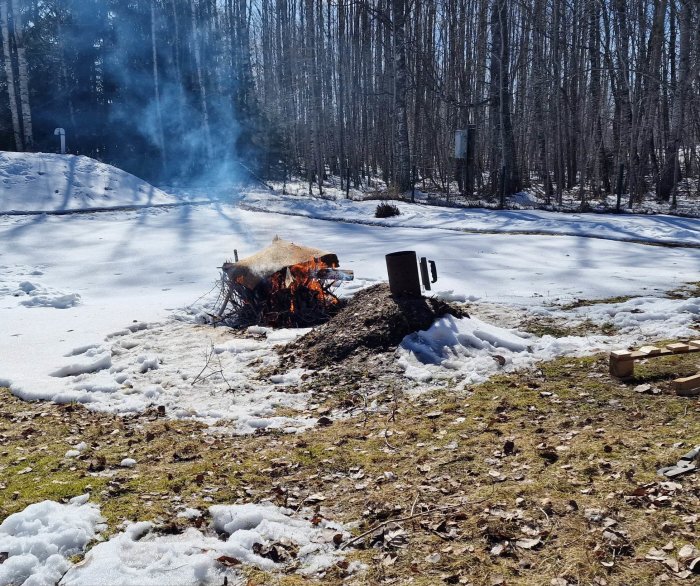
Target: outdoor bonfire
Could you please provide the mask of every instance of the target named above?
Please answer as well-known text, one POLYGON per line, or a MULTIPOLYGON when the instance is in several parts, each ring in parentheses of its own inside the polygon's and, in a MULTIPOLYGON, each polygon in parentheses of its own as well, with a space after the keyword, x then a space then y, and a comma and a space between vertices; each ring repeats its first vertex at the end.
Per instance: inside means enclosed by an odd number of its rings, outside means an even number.
POLYGON ((336 254, 318 249, 299 245, 275 237, 270 246, 250 256, 233 262, 227 260, 222 267, 221 292, 222 302, 218 310, 218 319, 229 325, 240 327, 254 325, 261 325, 273 327, 308 327, 324 322, 341 308, 342 302, 334 293, 342 281, 353 280, 353 272, 339 269, 339 262, 336 254))

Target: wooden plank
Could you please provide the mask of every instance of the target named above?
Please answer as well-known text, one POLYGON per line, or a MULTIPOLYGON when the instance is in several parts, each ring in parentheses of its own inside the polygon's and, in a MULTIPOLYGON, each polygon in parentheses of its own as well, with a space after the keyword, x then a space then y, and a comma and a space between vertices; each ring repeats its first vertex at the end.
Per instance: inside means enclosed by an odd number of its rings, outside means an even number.
POLYGON ((665 348, 663 349, 658 349, 659 351, 653 354, 649 354, 648 352, 640 350, 631 353, 633 359, 639 359, 656 357, 673 355, 675 353, 665 348))
POLYGON ((685 353, 689 352, 690 348, 689 344, 681 343, 673 343, 667 345, 666 348, 670 350, 674 353, 685 353))
POLYGON ((661 349, 657 347, 653 346, 643 346, 636 351, 644 355, 649 356, 653 356, 661 354, 661 349))
POLYGON ((677 395, 686 396, 693 396, 700 395, 700 373, 692 376, 675 379, 672 383, 672 385, 677 395))

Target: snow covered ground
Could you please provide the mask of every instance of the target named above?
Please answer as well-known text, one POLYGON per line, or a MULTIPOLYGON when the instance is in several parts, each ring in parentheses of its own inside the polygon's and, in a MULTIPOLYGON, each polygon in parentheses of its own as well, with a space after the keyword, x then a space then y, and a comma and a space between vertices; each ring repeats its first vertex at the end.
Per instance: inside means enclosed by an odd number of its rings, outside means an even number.
POLYGON ((255 191, 245 194, 241 201, 241 206, 247 209, 332 220, 339 220, 394 227, 429 228, 471 232, 520 233, 583 236, 613 240, 700 246, 700 220, 666 215, 631 215, 561 213, 534 210, 500 211, 472 208, 444 207, 395 202, 401 212, 400 216, 380 219, 374 218, 374 211, 379 202, 375 200, 355 201, 344 199, 326 199, 274 194, 255 191))
MULTIPOLYGON (((302 417, 274 418, 275 407, 303 410, 309 398, 294 392, 301 371, 258 381, 257 370, 274 362, 272 347, 301 332, 242 334, 197 325, 196 314, 219 276, 217 267, 237 250, 242 257, 268 244, 276 236, 337 252, 343 267, 355 270, 356 280, 340 289, 344 295, 386 277, 385 253, 411 248, 437 262, 439 278, 434 290, 443 297, 507 307, 502 313, 517 311, 576 322, 615 323, 624 337, 548 340, 502 329, 483 334, 507 320, 497 319, 498 324, 469 321, 438 324, 432 334, 417 334, 399 351, 401 363, 416 380, 459 374, 467 380, 480 380, 502 367, 494 353, 504 357, 508 369, 564 353, 587 353, 644 338, 692 335, 690 328, 698 313, 697 305, 659 298, 660 293, 699 279, 700 249, 667 248, 623 241, 627 239, 699 244, 700 221, 650 217, 616 217, 534 213, 525 218, 513 214, 400 205, 405 212, 386 226, 371 225, 374 202, 339 202, 276 196, 253 189, 228 204, 223 196, 205 205, 114 211, 97 214, 0 216, 0 382, 22 398, 85 402, 92 409, 126 413, 162 405, 171 417, 197 417, 209 423, 222 419, 240 434, 267 426, 299 431, 312 423, 302 417), (581 298, 604 298, 640 294, 646 299, 608 307, 600 305, 564 312, 557 306, 581 298), (535 232, 576 232, 583 236, 466 233, 465 229, 523 230, 525 225, 535 232), (512 335, 524 339, 516 350, 507 345, 512 335), (271 211, 252 211, 251 206, 271 211)), ((25 192, 24 210, 47 204, 45 191, 25 192)), ((46 157, 12 155, 23 163, 13 181, 46 157)), ((115 202, 130 197, 117 190, 115 202)))
MULTIPOLYGON (((410 248, 437 261, 439 280, 435 287, 454 298, 479 299, 533 308, 574 299, 660 292, 697 279, 699 250, 671 249, 589 238, 466 234, 435 228, 387 228, 247 211, 231 205, 217 204, 65 216, 7 216, 0 219, 0 241, 7 243, 0 253, 0 379, 10 383, 14 392, 23 397, 89 401, 94 408, 132 411, 153 404, 186 405, 205 418, 227 412, 219 399, 237 397, 241 393, 222 393, 210 406, 199 401, 200 391, 190 383, 204 365, 210 337, 218 345, 227 334, 216 330, 182 333, 182 322, 167 324, 174 317, 187 317, 182 310, 212 288, 218 275, 217 267, 237 249, 241 255, 248 255, 270 242, 275 235, 337 252, 344 267, 354 269, 358 280, 350 285, 356 287, 385 278, 384 253, 410 248), (140 372, 145 360, 156 360, 159 368, 140 372), (113 336, 130 328, 139 330, 144 322, 146 329, 113 336), (119 347, 123 341, 140 344, 131 348, 119 347)), ((237 378, 235 370, 226 377, 237 378)))

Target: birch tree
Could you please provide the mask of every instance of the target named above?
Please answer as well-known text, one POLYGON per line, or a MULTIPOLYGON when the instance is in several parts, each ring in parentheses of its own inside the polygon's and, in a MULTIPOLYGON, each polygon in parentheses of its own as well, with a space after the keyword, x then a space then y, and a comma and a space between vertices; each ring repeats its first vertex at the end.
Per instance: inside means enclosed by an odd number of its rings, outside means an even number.
POLYGON ((24 151, 24 146, 18 108, 13 64, 9 31, 8 4, 7 0, 0 0, 0 24, 2 35, 4 67, 6 77, 8 98, 16 149, 19 151, 24 151))
POLYGON ((21 11, 18 0, 12 0, 12 4, 13 26, 18 65, 19 79, 20 106, 21 108, 24 148, 28 150, 32 150, 34 141, 33 135, 32 118, 29 95, 29 77, 23 28, 21 11))

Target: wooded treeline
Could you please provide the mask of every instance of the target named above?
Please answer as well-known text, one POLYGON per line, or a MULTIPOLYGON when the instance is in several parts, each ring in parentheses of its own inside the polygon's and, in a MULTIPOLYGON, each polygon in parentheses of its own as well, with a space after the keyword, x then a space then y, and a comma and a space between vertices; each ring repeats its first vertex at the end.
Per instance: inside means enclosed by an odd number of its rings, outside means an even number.
POLYGON ((299 174, 321 183, 327 174, 350 176, 356 185, 378 175, 403 191, 412 184, 412 169, 429 187, 444 189, 455 176, 454 131, 474 125, 475 190, 483 194, 513 193, 536 182, 554 202, 566 191, 585 199, 615 191, 619 167, 624 164, 624 190, 636 199, 651 190, 664 200, 673 196, 680 181, 700 175, 700 2, 691 0, 49 0, 0 0, 5 89, 0 111, 3 148, 55 150, 54 127, 66 127, 70 151, 96 156, 152 179, 212 169, 222 161, 239 160, 264 175, 299 174))

